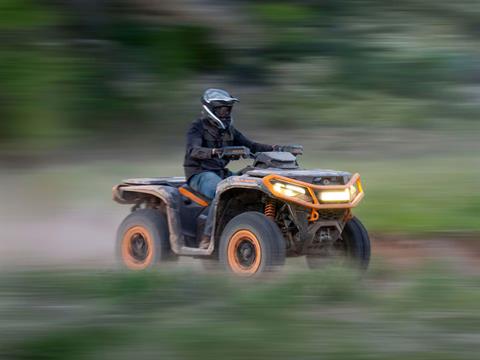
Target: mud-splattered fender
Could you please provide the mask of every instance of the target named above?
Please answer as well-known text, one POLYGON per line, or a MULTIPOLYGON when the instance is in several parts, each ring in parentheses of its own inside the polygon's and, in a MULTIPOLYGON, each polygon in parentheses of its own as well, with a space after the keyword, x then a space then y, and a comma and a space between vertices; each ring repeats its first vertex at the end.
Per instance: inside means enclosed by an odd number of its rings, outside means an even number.
POLYGON ((185 243, 180 223, 179 208, 180 201, 181 201, 179 192, 177 188, 169 186, 155 185, 140 185, 136 186, 118 186, 114 188, 114 198, 117 202, 124 201, 121 203, 126 203, 125 197, 122 194, 122 192, 147 194, 152 195, 160 199, 165 205, 168 226, 169 228, 169 236, 171 248, 174 253, 179 254, 185 243))
POLYGON ((219 219, 221 215, 218 211, 219 206, 224 199, 226 194, 229 190, 240 189, 245 189, 256 190, 262 192, 271 196, 271 194, 267 188, 263 185, 262 178, 251 177, 245 176, 230 176, 222 181, 217 185, 217 189, 215 198, 210 205, 214 207, 215 215, 213 221, 212 232, 212 236, 214 239, 218 232, 217 225, 219 219))

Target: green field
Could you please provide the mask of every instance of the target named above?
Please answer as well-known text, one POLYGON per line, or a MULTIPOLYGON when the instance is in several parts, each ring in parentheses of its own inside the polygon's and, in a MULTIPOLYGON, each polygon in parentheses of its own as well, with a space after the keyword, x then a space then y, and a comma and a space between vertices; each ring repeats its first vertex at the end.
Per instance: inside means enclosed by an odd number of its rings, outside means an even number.
POLYGON ((287 275, 255 282, 235 280, 208 274, 196 275, 184 270, 145 273, 85 272, 72 271, 28 272, 4 274, 0 280, 0 311, 2 318, 0 325, 0 352, 5 359, 215 359, 386 359, 477 359, 480 348, 479 338, 480 318, 480 277, 456 274, 443 266, 429 266, 418 272, 401 273, 376 265, 363 280, 345 269, 329 268, 320 272, 291 272, 287 275))
POLYGON ((356 169, 360 172, 365 183, 366 198, 359 207, 357 213, 372 231, 387 232, 429 233, 447 231, 456 232, 480 230, 480 222, 477 217, 480 212, 480 195, 477 190, 480 176, 480 157, 473 154, 460 157, 456 156, 429 157, 418 159, 410 159, 406 160, 365 162, 353 164, 344 164, 347 168, 356 169))
MULTIPOLYGON (((0 263, 0 360, 203 360, 476 360, 480 358, 480 283, 478 241, 480 230, 480 122, 480 1, 464 0, 332 1, 254 0, 232 1, 59 1, 3 0, 0 4, 0 263), (125 178, 183 175, 184 135, 189 124, 201 111, 200 95, 210 87, 224 88, 242 100, 234 109, 235 126, 253 140, 271 144, 304 144, 306 153, 300 159, 301 167, 342 170, 361 173, 366 196, 355 212, 372 236, 371 266, 364 276, 336 267, 307 272, 304 258, 289 259, 283 272, 248 282, 200 271, 200 260, 182 259, 174 266, 139 274, 115 270, 115 230, 131 208, 112 202, 111 188, 125 178)), ((244 161, 233 166, 233 171, 248 163, 244 161)))

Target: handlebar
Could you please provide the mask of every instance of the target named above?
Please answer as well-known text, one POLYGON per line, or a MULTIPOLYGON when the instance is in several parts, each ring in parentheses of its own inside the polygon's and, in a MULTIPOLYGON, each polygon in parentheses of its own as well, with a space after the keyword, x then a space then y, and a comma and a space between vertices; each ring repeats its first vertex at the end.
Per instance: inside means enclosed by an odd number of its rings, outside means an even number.
POLYGON ((279 150, 285 152, 289 152, 292 154, 296 156, 298 155, 302 155, 303 153, 303 147, 304 146, 295 144, 296 145, 287 145, 281 146, 281 150, 279 150))
MULTIPOLYGON (((244 146, 229 146, 221 148, 221 152, 217 155, 221 158, 229 158, 233 159, 246 158, 255 158, 256 154, 250 152, 250 149, 244 146)), ((288 152, 296 156, 303 154, 303 145, 285 145, 283 146, 279 146, 273 151, 288 152)))
POLYGON ((219 155, 220 158, 242 158, 240 157, 246 158, 251 156, 251 152, 250 152, 249 148, 248 148, 244 146, 229 146, 221 148, 221 152, 219 155))

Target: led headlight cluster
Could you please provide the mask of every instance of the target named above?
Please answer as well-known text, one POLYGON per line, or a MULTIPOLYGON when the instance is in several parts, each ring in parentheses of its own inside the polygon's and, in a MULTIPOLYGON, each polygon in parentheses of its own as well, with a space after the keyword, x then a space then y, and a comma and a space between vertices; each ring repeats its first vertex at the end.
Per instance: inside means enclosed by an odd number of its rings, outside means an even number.
POLYGON ((354 198, 358 191, 355 185, 351 185, 350 187, 342 190, 334 190, 322 191, 318 192, 317 196, 321 202, 350 202, 354 198))
POLYGON ((289 197, 294 197, 300 199, 304 201, 311 201, 311 197, 308 193, 308 189, 303 187, 287 183, 280 182, 277 182, 273 183, 273 190, 278 193, 284 196, 289 197))
POLYGON ((363 198, 364 194, 359 174, 354 174, 345 185, 334 184, 330 185, 323 185, 313 184, 275 174, 271 174, 263 178, 263 183, 273 195, 286 201, 294 203, 309 208, 317 209, 350 208, 355 207, 359 202, 363 198))

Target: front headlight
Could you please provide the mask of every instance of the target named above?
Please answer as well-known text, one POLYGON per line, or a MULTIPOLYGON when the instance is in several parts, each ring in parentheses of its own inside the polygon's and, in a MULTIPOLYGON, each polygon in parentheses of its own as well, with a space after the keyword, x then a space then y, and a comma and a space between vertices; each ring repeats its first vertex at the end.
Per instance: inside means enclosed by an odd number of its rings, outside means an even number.
POLYGON ((322 191, 318 193, 318 196, 321 202, 350 202, 351 200, 351 190, 349 189, 343 189, 345 190, 329 191, 322 191))
POLYGON ((275 193, 277 193, 286 197, 294 197, 302 200, 305 201, 311 202, 311 198, 309 194, 307 189, 303 187, 291 184, 280 182, 275 182, 273 185, 273 189, 275 193))
POLYGON ((319 209, 333 209, 337 208, 344 209, 355 207, 364 196, 363 188, 360 179, 360 175, 357 173, 348 178, 345 184, 320 185, 313 183, 309 183, 275 174, 271 174, 264 177, 262 181, 266 189, 274 196, 288 202, 295 203, 306 208, 319 209))
POLYGON ((289 197, 303 195, 307 194, 306 193, 306 189, 295 185, 277 182, 273 185, 273 189, 277 192, 289 197))
POLYGON ((352 201, 359 192, 357 183, 350 186, 350 187, 343 190, 332 190, 322 191, 318 192, 317 196, 321 202, 348 202, 352 201))

